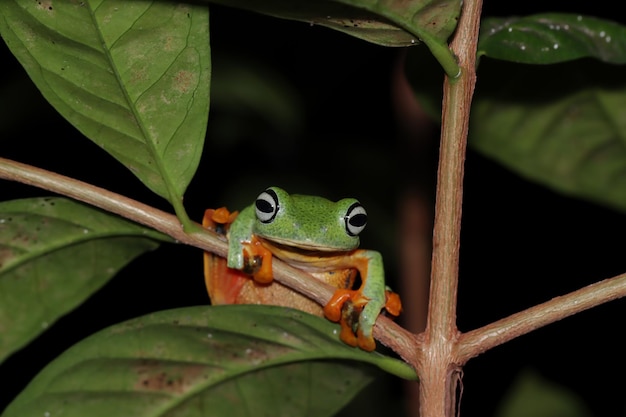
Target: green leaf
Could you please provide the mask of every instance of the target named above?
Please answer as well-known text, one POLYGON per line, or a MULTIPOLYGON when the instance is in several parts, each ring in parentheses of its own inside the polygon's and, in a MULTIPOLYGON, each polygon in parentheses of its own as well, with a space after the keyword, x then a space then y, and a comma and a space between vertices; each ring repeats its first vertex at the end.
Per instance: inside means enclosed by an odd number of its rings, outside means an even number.
POLYGON ((156 240, 168 240, 168 238, 133 223, 73 201, 61 198, 36 198, 10 201, 0 203, 0 361, 32 340, 63 315, 70 311, 99 289, 124 266, 141 254, 157 247, 156 240))
POLYGON ((626 82, 623 68, 588 60, 574 63, 548 66, 524 66, 494 61, 481 63, 477 92, 470 127, 470 145, 526 177, 551 187, 563 193, 581 197, 622 210, 626 210, 626 120, 626 82))
POLYGON ((455 29, 461 6, 461 0, 421 0, 409 2, 392 2, 377 0, 338 0, 334 1, 286 0, 272 0, 261 2, 253 0, 208 0, 212 2, 253 11, 281 18, 300 21, 327 27, 373 43, 385 46, 413 46, 420 40, 432 40, 443 45, 455 29))
POLYGON ((609 63, 622 64, 626 63, 626 27, 611 21, 574 14, 547 13, 523 17, 499 18, 489 18, 482 21, 477 55, 515 62, 533 64, 550 64, 588 57, 594 58, 609 63))
POLYGON ((207 8, 164 1, 133 1, 111 0, 59 1, 3 0, 0 4, 0 34, 47 100, 80 131, 130 169, 145 185, 174 204, 178 204, 198 165, 205 134, 209 102, 210 66, 207 8))
POLYGON ((187 416, 248 416, 252 415, 289 416, 303 415, 330 416, 342 407, 372 379, 372 369, 361 366, 365 363, 381 366, 393 361, 403 365, 410 376, 410 368, 402 362, 374 353, 367 353, 340 343, 336 333, 337 326, 321 318, 287 308, 271 306, 229 305, 191 307, 160 312, 125 322, 99 332, 75 345, 46 367, 6 410, 2 417, 56 415, 60 412, 65 416, 187 416))
MULTIPOLYGON (((469 145, 526 178, 547 186, 564 194, 586 199, 624 211, 626 206, 626 123, 624 116, 626 109, 626 84, 623 67, 605 64, 594 60, 585 60, 544 66, 517 64, 484 58, 479 67, 478 80, 470 124, 469 145)), ((434 61, 417 48, 407 54, 407 76, 421 105, 433 119, 439 122, 442 102, 441 87, 442 77, 434 61)))
POLYGON ((496 417, 560 417, 564 416, 573 417, 590 417, 592 414, 586 406, 575 393, 568 391, 567 389, 545 379, 535 372, 527 369, 519 375, 513 385, 500 404, 496 413, 496 417))

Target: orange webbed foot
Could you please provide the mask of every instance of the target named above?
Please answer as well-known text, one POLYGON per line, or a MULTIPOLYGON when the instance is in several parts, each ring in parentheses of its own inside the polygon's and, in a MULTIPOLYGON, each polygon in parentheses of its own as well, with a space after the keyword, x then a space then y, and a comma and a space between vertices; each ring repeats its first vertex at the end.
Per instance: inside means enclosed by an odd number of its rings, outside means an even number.
POLYGON ((361 329, 357 330, 357 335, 358 345, 362 350, 370 352, 375 350, 376 346, 376 344, 373 337, 367 337, 363 335, 361 329))
POLYGON ((231 213, 226 207, 222 207, 217 209, 206 209, 203 218, 202 223, 203 227, 214 231, 221 234, 226 234, 230 226, 236 218, 239 212, 235 211, 231 213))
POLYGON ((402 304, 400 298, 398 294, 387 289, 385 293, 386 297, 385 310, 394 318, 399 316, 402 312, 402 304))
POLYGON ((260 284, 268 284, 273 281, 272 260, 272 254, 270 250, 264 247, 261 241, 254 236, 253 236, 250 242, 245 242, 243 245, 245 264, 243 271, 247 274, 251 275, 255 281, 260 284))
POLYGON ((344 305, 347 301, 352 299, 355 295, 356 291, 348 289, 337 289, 331 298, 324 307, 324 314, 326 318, 333 322, 339 322, 342 317, 342 309, 344 305))
POLYGON ((366 351, 372 351, 377 347, 372 336, 366 337, 359 327, 359 318, 363 308, 369 300, 361 294, 359 290, 342 289, 338 289, 324 307, 324 314, 330 321, 339 322, 341 327, 340 338, 343 342, 351 346, 357 346, 366 351))
MULTIPOLYGON (((267 284, 272 282, 273 278, 271 263, 272 253, 262 245, 261 241, 254 236, 251 241, 243 243, 243 249, 245 261, 243 272, 252 276, 255 281, 262 284, 267 284)), ((235 220, 239 214, 238 210, 231 213, 225 206, 217 209, 207 209, 204 214, 202 223, 203 227, 214 231, 222 235, 226 235, 231 225, 235 220)))

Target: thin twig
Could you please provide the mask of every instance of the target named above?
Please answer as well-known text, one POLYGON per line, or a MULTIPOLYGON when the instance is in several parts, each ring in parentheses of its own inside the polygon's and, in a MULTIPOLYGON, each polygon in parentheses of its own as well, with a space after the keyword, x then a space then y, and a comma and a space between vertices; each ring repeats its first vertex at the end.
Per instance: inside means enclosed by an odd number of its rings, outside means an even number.
POLYGON ((598 282, 565 295, 535 306, 475 330, 463 334, 458 341, 456 357, 460 364, 492 348, 544 326, 604 303, 626 296, 626 274, 622 274, 615 277, 598 282))

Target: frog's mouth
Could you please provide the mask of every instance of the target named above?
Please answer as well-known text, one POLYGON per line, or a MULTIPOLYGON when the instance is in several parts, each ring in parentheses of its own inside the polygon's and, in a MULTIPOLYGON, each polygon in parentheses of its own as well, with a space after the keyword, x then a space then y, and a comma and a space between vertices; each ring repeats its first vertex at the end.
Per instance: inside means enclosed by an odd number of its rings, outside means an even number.
POLYGON ((262 244, 269 249, 279 257, 292 257, 286 254, 293 254, 293 256, 304 256, 313 258, 322 257, 331 257, 340 255, 344 255, 353 249, 344 250, 337 248, 312 244, 301 243, 301 242, 296 243, 286 240, 272 239, 272 240, 261 238, 262 244))
POLYGON ((312 272, 334 270, 347 267, 344 260, 349 259, 349 254, 355 249, 343 250, 333 248, 302 245, 295 246, 291 243, 282 243, 265 239, 259 239, 265 247, 271 251, 276 257, 285 261, 296 267, 312 272))

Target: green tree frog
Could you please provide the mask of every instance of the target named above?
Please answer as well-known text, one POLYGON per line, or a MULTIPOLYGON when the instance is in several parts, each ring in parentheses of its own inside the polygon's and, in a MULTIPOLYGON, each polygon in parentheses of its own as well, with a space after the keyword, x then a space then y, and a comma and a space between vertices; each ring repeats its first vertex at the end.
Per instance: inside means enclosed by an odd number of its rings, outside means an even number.
MULTIPOLYGON (((367 217, 365 209, 356 199, 347 198, 334 202, 318 196, 291 195, 279 187, 269 187, 259 195, 254 204, 232 214, 225 209, 207 210, 203 225, 222 224, 218 228, 228 235, 229 245, 227 267, 253 277, 258 286, 268 286, 273 280, 271 257, 275 256, 295 267, 310 272, 317 278, 331 283, 338 288, 323 309, 323 314, 330 320, 341 324, 340 338, 346 343, 370 351, 376 349, 372 331, 376 320, 383 309, 392 316, 398 316, 402 309, 399 296, 388 289, 385 284, 382 255, 376 251, 359 249, 359 235, 366 227, 367 217), (352 289, 356 270, 360 276, 360 288, 352 289)), ((205 254, 205 276, 209 293, 215 292, 215 287, 221 286, 221 292, 239 293, 243 287, 230 284, 216 284, 225 274, 209 264, 210 254, 205 254)), ((237 301, 232 297, 218 296, 218 303, 235 302, 247 302, 259 299, 246 296, 237 301)))

